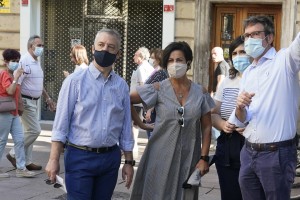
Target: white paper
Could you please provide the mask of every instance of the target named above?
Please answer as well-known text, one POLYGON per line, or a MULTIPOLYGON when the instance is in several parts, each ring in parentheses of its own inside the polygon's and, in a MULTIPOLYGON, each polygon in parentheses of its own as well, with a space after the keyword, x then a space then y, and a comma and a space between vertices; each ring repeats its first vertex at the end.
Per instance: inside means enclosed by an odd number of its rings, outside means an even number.
MULTIPOLYGON (((197 167, 193 172, 189 178, 187 182, 187 184, 189 184, 193 186, 201 186, 201 178, 200 171, 197 167)), ((214 156, 215 155, 210 155, 209 158, 209 164, 210 164, 214 156)))
POLYGON ((56 176, 56 182, 62 185, 63 186, 59 188, 62 189, 66 194, 67 192, 66 187, 64 181, 65 180, 61 177, 57 175, 56 176))

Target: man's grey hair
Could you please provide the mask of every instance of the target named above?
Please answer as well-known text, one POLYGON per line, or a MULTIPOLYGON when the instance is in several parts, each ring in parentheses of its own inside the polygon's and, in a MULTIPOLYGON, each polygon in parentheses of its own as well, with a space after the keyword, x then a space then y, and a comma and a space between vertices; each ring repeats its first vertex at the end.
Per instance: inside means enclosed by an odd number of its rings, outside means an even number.
POLYGON ((141 47, 139 48, 140 56, 143 60, 149 60, 150 55, 149 50, 145 47, 141 47))
POLYGON ((38 38, 42 38, 41 37, 37 35, 34 35, 30 37, 27 44, 27 49, 29 50, 32 46, 34 44, 34 40, 38 38))
POLYGON ((103 28, 102 30, 101 28, 101 30, 97 32, 94 42, 94 45, 96 45, 96 38, 102 33, 107 33, 113 36, 117 39, 117 49, 119 50, 121 47, 121 36, 118 31, 117 31, 114 29, 103 28))

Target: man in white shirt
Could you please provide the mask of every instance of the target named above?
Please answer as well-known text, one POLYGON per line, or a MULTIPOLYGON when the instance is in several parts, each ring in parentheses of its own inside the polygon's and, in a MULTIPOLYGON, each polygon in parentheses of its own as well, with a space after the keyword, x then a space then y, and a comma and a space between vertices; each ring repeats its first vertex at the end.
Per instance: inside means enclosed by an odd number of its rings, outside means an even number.
MULTIPOLYGON (((32 154, 33 144, 39 135, 41 131, 41 129, 38 118, 38 101, 43 94, 44 99, 49 107, 50 111, 54 111, 56 106, 54 101, 50 98, 43 86, 44 74, 39 61, 38 57, 42 55, 44 46, 41 38, 35 34, 29 38, 27 46, 28 50, 26 54, 22 56, 19 65, 24 69, 24 73, 19 79, 18 83, 21 87, 21 93, 22 99, 24 106, 24 110, 21 118, 24 131, 24 142, 26 162, 26 168, 29 170, 41 170, 42 166, 32 163, 32 154)), ((6 155, 7 159, 11 162, 14 167, 16 167, 16 160, 14 156, 14 149, 12 148, 10 152, 6 155)))
MULTIPOLYGON (((145 47, 140 47, 135 53, 133 58, 134 62, 134 63, 138 65, 137 70, 133 71, 131 78, 130 92, 135 91, 137 86, 143 85, 148 78, 149 78, 151 74, 154 70, 153 66, 149 64, 148 59, 149 61, 150 54, 149 50, 145 47)), ((138 132, 138 128, 134 127, 133 126, 133 131, 135 138, 134 152, 138 152, 137 140, 138 132)), ((136 110, 140 115, 142 118, 143 105, 141 104, 135 104, 134 106, 136 110)))
POLYGON ((295 175, 295 171, 297 159, 296 148, 296 136, 297 120, 299 104, 299 80, 298 73, 300 69, 300 32, 290 46, 277 52, 273 46, 274 36, 274 24, 267 16, 253 16, 244 21, 244 27, 245 32, 243 36, 246 53, 254 59, 253 63, 249 66, 243 74, 240 84, 240 93, 237 99, 236 109, 232 114, 229 121, 239 128, 247 125, 243 133, 246 139, 245 144, 241 152, 241 165, 239 177, 239 182, 242 194, 244 200, 261 199, 259 200, 272 199, 290 199, 290 192, 295 175))

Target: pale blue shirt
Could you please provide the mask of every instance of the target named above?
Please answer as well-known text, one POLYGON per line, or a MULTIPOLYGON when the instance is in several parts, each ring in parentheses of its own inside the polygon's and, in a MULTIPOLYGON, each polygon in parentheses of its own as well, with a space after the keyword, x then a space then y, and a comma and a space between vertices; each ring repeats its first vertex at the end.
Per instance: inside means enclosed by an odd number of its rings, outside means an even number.
POLYGON ((60 141, 65 144, 66 140, 72 143, 81 146, 86 146, 94 148, 112 146, 118 143, 121 149, 125 151, 132 151, 134 143, 131 128, 131 119, 130 104, 129 89, 126 82, 112 71, 107 78, 103 77, 102 73, 91 63, 87 70, 81 70, 68 76, 65 80, 60 91, 57 105, 56 114, 53 126, 52 135, 52 141, 60 141))
MULTIPOLYGON (((299 78, 298 73, 300 69, 300 35, 299 33, 295 39, 289 47, 278 52, 273 48, 269 49, 267 53, 260 59, 256 65, 253 63, 249 66, 243 74, 240 87, 240 92, 244 91, 255 94, 249 107, 246 108, 247 112, 246 119, 244 124, 248 123, 243 134, 248 141, 254 143, 265 143, 282 141, 294 138, 296 133, 299 102, 299 78)), ((240 127, 244 125, 235 117, 235 109, 228 120, 240 127)))

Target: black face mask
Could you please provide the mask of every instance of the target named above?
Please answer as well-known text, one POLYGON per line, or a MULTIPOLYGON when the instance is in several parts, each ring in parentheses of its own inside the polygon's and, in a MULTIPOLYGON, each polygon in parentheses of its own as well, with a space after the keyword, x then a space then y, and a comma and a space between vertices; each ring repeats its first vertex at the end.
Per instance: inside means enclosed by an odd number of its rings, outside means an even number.
POLYGON ((97 64, 102 67, 108 67, 112 65, 116 60, 116 58, 117 54, 112 54, 107 51, 99 51, 95 50, 94 53, 94 57, 97 64))

